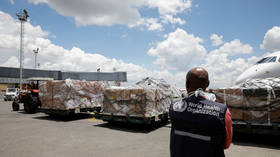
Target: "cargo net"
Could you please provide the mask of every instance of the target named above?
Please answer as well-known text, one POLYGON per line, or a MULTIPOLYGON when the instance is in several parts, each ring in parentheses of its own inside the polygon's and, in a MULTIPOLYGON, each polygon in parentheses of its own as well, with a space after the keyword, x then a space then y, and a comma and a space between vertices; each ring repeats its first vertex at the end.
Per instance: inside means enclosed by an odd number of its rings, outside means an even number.
POLYGON ((103 108, 103 112, 113 115, 126 116, 144 117, 148 117, 157 116, 161 114, 168 113, 169 107, 174 99, 180 97, 179 93, 176 89, 172 87, 162 79, 156 79, 148 77, 138 82, 134 85, 127 87, 113 87, 105 90, 104 95, 103 108))
POLYGON ((39 86, 39 94, 43 109, 67 110, 72 109, 83 109, 90 108, 101 107, 103 103, 103 92, 106 88, 110 87, 109 86, 108 82, 104 81, 93 81, 77 80, 65 79, 67 80, 63 80, 49 81, 39 86))
POLYGON ((280 78, 267 78, 263 79, 253 79, 245 81, 244 83, 240 85, 240 87, 245 88, 262 89, 278 89, 279 91, 280 87, 280 78))
POLYGON ((179 98, 180 96, 181 95, 179 90, 169 84, 163 79, 157 79, 150 77, 148 77, 141 80, 142 81, 137 82, 135 86, 138 86, 144 88, 157 88, 159 91, 162 97, 172 96, 170 97, 174 98, 179 98))
POLYGON ((268 123, 275 122, 280 123, 280 78, 267 78, 265 79, 256 79, 248 80, 242 84, 238 87, 229 88, 221 89, 211 89, 210 91, 216 95, 217 99, 216 101, 222 103, 226 104, 231 111, 233 119, 256 122, 261 122, 268 123))

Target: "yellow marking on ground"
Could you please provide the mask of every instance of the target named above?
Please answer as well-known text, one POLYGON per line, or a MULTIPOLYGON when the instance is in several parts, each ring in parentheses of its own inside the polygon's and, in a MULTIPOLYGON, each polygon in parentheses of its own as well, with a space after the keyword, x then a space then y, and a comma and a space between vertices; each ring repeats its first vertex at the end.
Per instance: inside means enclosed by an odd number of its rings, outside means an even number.
POLYGON ((93 117, 91 118, 89 118, 88 121, 91 122, 104 122, 101 120, 97 119, 93 117))

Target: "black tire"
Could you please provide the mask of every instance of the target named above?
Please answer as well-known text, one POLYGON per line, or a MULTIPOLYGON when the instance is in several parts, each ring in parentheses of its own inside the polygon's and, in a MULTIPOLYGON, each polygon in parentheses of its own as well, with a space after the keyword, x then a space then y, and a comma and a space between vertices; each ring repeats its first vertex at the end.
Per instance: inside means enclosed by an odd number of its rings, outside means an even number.
POLYGON ((161 120, 161 124, 164 125, 168 124, 169 120, 168 118, 165 118, 161 120))
POLYGON ((12 107, 13 111, 19 111, 20 106, 18 102, 14 101, 13 100, 12 107))
POLYGON ((4 101, 7 101, 7 99, 4 99, 4 101))
POLYGON ((59 116, 56 114, 52 113, 48 113, 48 116, 51 118, 57 118, 59 116))
POLYGON ((38 107, 37 103, 38 101, 37 97, 35 97, 31 95, 25 95, 24 98, 24 111, 29 114, 31 114, 35 113, 38 107))

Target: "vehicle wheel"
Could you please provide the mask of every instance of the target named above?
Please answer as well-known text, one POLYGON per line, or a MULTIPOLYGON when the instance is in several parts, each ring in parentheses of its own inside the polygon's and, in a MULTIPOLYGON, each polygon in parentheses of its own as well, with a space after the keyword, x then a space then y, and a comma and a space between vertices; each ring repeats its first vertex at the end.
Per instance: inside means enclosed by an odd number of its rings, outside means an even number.
POLYGON ((57 116, 58 115, 51 113, 46 114, 51 118, 56 118, 57 116))
POLYGON ((36 112, 38 106, 37 105, 37 99, 38 101, 37 97, 35 97, 31 95, 26 95, 24 98, 24 111, 27 113, 31 114, 36 112))
POLYGON ((169 122, 168 119, 169 118, 165 118, 161 120, 161 124, 165 125, 166 124, 169 122))
POLYGON ((7 99, 4 99, 4 101, 7 101, 7 99))
POLYGON ((19 111, 19 109, 20 107, 18 102, 13 101, 12 106, 13 111, 19 111))

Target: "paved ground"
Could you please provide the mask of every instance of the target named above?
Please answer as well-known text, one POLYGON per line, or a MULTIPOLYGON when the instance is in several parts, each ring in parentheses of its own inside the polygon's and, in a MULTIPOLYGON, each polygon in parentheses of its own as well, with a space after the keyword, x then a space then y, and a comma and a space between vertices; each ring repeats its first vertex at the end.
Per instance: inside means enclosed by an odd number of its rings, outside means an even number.
MULTIPOLYGON (((170 124, 153 128, 124 124, 123 125, 117 124, 112 125, 95 119, 87 115, 80 115, 69 120, 64 118, 52 118, 42 113, 32 114, 32 115, 21 112, 11 112, 11 102, 4 102, 0 99, 0 157, 25 157, 36 156, 45 157, 56 156, 61 157, 65 156, 69 157, 74 156, 115 157, 169 157, 169 140, 170 124)), ((275 137, 262 137, 250 135, 235 135, 233 144, 231 145, 230 149, 226 150, 226 156, 231 157, 238 157, 242 156, 251 157, 280 157, 280 144, 276 141, 275 137)))

